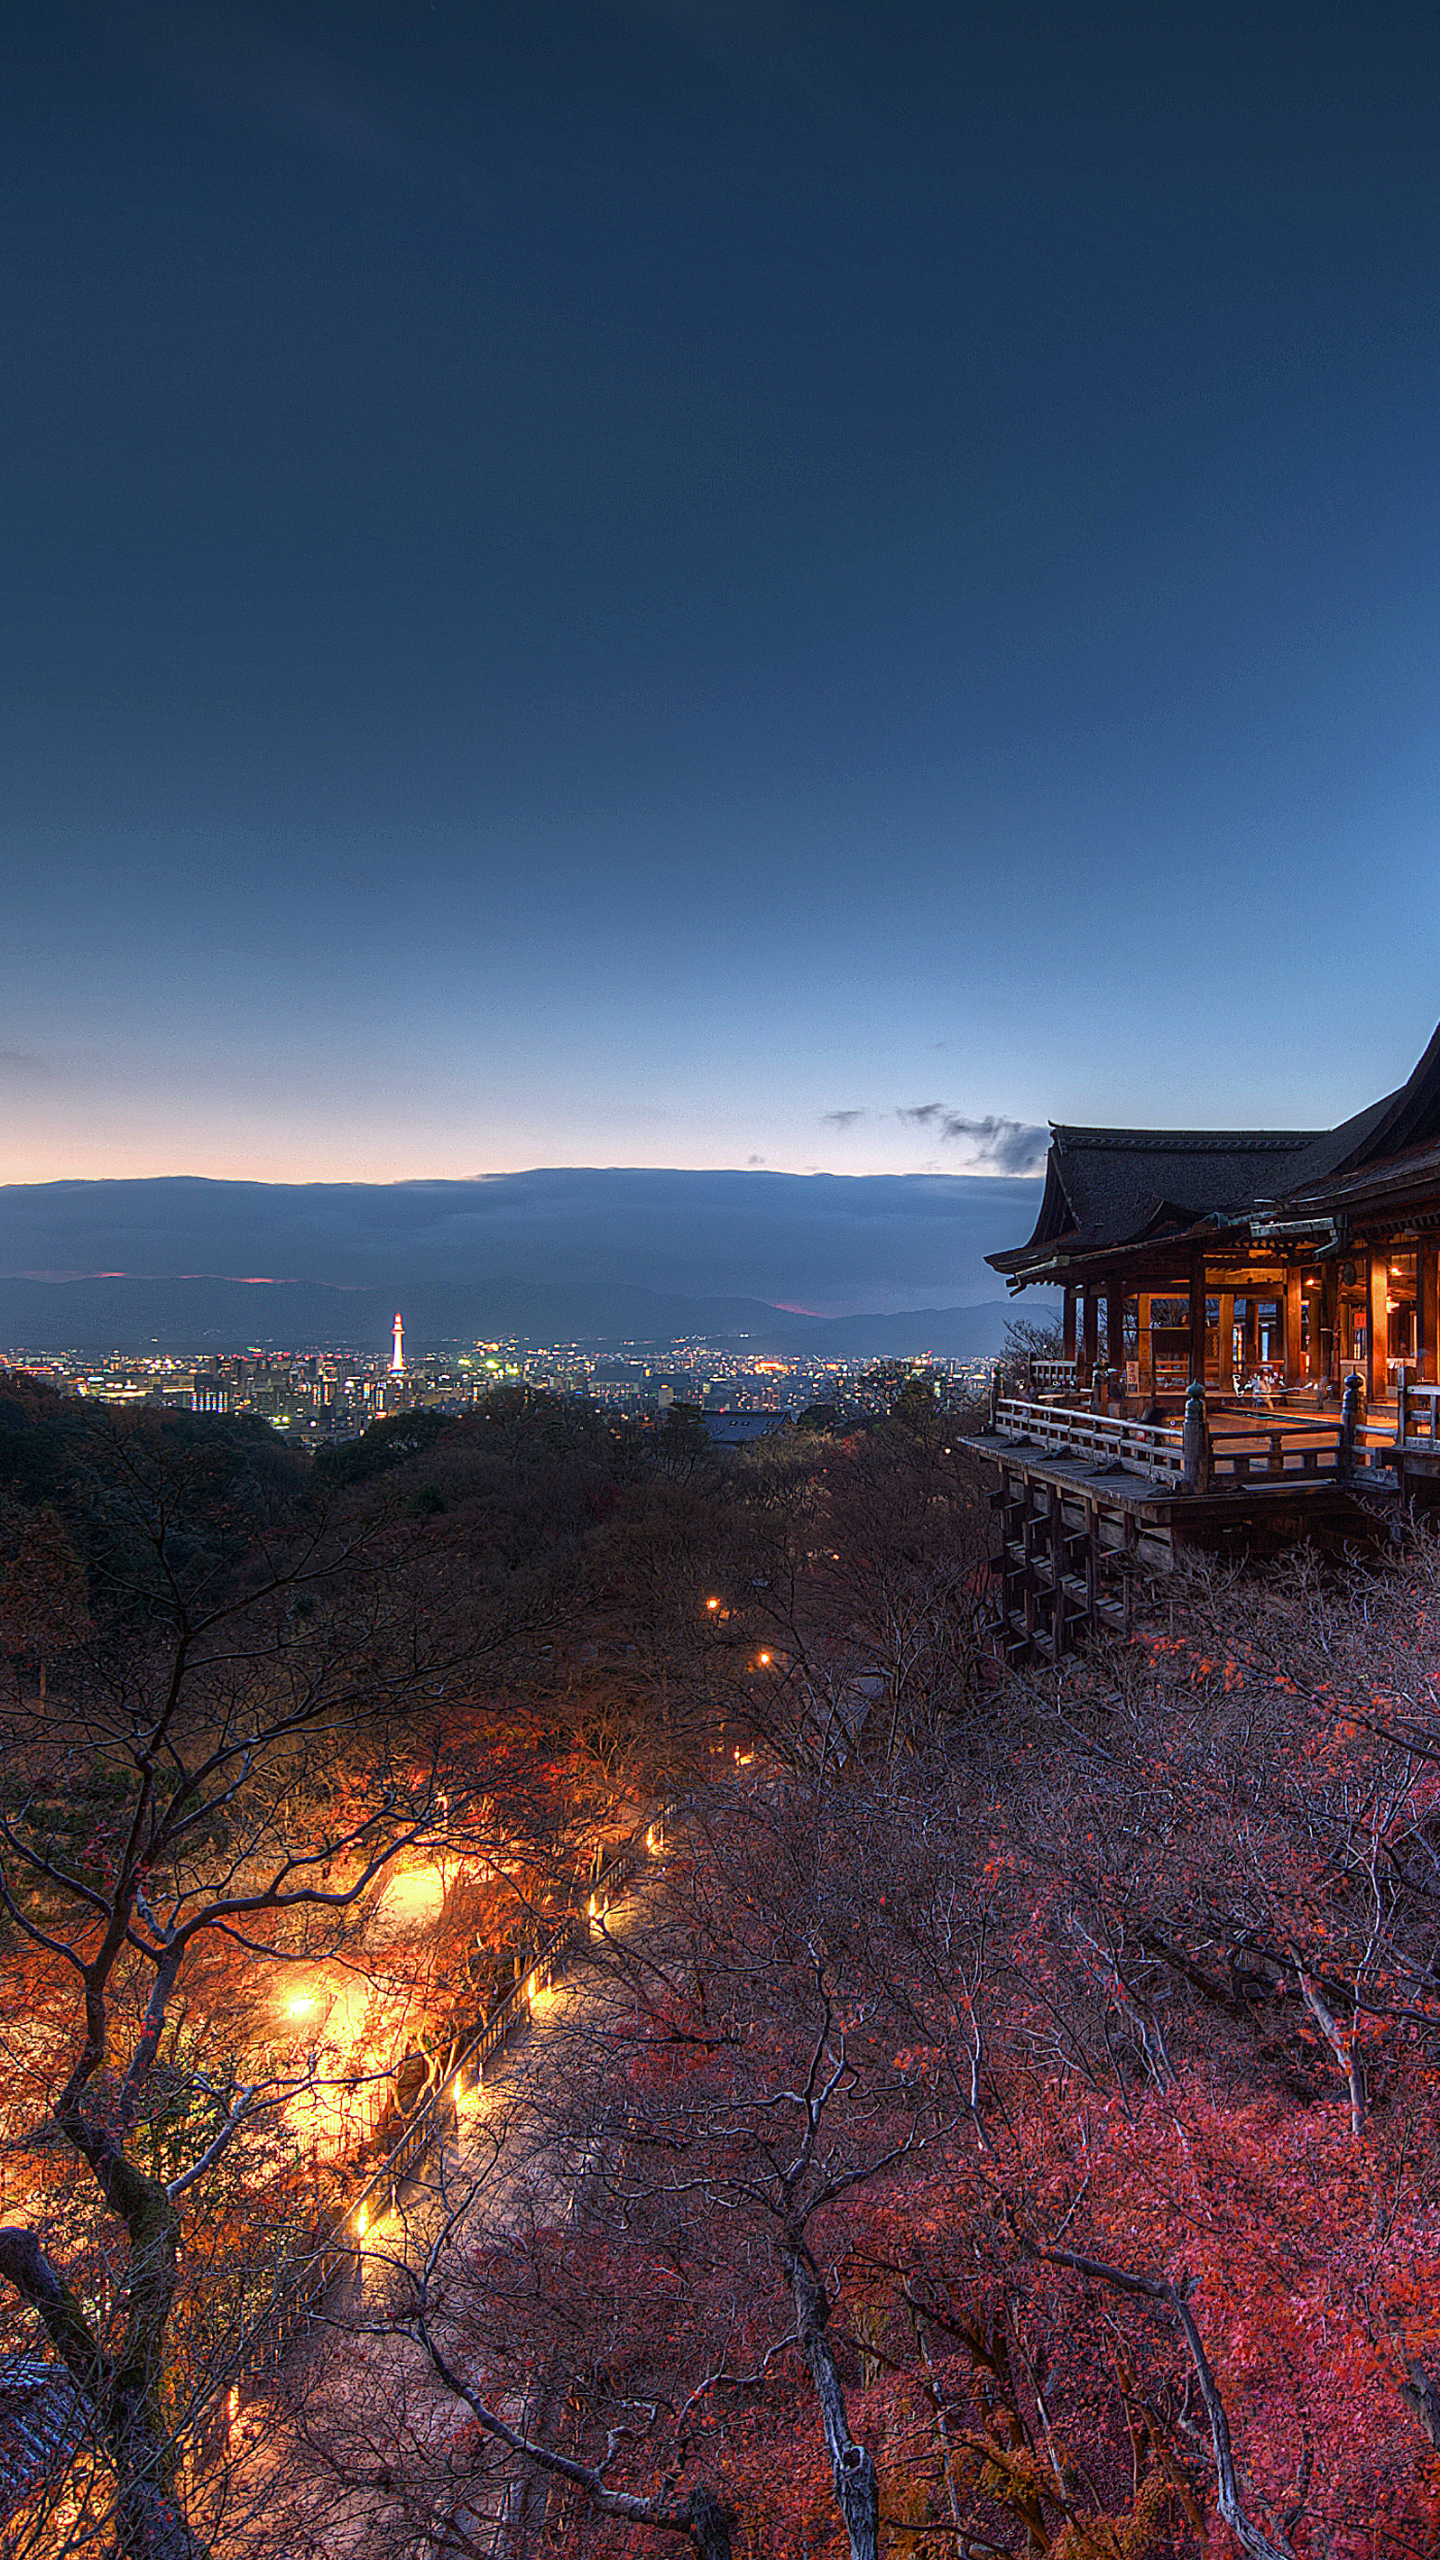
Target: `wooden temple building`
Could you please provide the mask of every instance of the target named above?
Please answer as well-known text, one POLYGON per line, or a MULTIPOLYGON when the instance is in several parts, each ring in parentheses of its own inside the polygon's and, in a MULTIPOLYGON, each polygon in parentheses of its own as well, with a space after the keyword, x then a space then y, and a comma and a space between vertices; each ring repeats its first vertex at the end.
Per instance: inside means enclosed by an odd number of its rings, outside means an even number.
POLYGON ((1404 1085, 1333 1131, 1166 1131, 1054 1127, 1039 1215, 1028 1243, 987 1257, 1016 1293, 1040 1283, 1064 1290, 1065 1358, 1034 1367, 1023 1385, 995 1371, 988 1427, 969 1440, 997 1471, 999 1628, 1010 1660, 1054 1660, 1101 1626, 1128 1626, 1136 1573, 1174 1570, 1188 1550, 1262 1553, 1304 1536, 1347 1543, 1374 1530, 1375 1496, 1431 1508, 1440 1503, 1440 1030, 1404 1085))
POLYGON ((1270 1388, 1334 1395, 1348 1372, 1360 1374, 1371 1405, 1387 1400, 1401 1366, 1418 1382, 1437 1383, 1437 1275, 1440 1271, 1440 1034, 1439 1029, 1405 1085, 1332 1131, 1152 1131, 1054 1126, 1039 1217, 1028 1244, 987 1257, 1015 1292, 1042 1281, 1064 1289, 1066 1355, 1086 1385, 1103 1357, 1113 1395, 1149 1404, 1202 1381, 1224 1399, 1259 1378, 1270 1388))

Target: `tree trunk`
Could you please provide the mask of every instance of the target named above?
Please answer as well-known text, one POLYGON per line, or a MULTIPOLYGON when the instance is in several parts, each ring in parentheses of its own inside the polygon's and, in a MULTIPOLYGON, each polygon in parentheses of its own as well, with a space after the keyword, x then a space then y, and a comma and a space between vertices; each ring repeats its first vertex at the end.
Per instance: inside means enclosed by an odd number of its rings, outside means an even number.
POLYGON ((82 2393, 108 2451, 116 2478, 116 2542, 123 2560, 207 2560, 206 2548, 191 2532, 166 2486, 172 2450, 157 2413, 156 2359, 162 2346, 173 2281, 174 2212, 162 2186, 148 2180, 149 2224, 132 2253, 131 2331, 126 2353, 117 2364, 103 2357, 77 2298, 38 2245, 34 2232, 19 2226, 0 2230, 0 2270, 38 2317, 67 2373, 82 2393))
POLYGON ((878 2479, 871 2455, 851 2437, 837 2365, 827 2336, 829 2303, 803 2238, 788 2239, 782 2254, 794 2301, 798 2334, 821 2408, 824 2437, 832 2462, 835 2496, 847 2529, 852 2560, 878 2560, 878 2479))
POLYGON ((732 2535, 735 2520, 731 2512, 703 2484, 692 2491, 686 2503, 687 2531, 700 2560, 732 2560, 732 2535))
POLYGON ((119 2481, 116 2510, 116 2540, 123 2560, 208 2560, 207 2546, 194 2535, 181 2512, 159 2479, 165 2448, 157 2445, 146 2431, 131 2435, 118 2428, 112 2432, 112 2453, 119 2481))

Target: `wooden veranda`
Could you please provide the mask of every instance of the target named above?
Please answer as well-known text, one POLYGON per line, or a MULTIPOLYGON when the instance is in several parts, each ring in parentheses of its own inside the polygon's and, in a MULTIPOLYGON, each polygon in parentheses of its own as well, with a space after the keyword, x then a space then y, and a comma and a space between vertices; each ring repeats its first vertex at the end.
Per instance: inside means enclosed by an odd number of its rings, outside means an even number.
POLYGON ((1374 1498, 1415 1499, 1440 1488, 1440 1388, 1407 1388, 1393 1410, 1366 1413, 1356 1380, 1337 1411, 1259 1410, 1237 1402, 1215 1409, 1198 1387, 1188 1392, 1183 1417, 1141 1422, 1098 1411, 1073 1387, 1005 1391, 997 1368, 986 1427, 965 1442, 996 1471, 1000 1543, 991 1560, 1002 1650, 1010 1661, 1057 1660, 1101 1629, 1128 1630, 1136 1575, 1174 1572, 1191 1554, 1270 1554, 1307 1536, 1325 1545, 1345 1545, 1373 1531, 1374 1498))
POLYGON ((1332 1131, 1096 1129, 1054 1124, 1040 1210, 1029 1243, 988 1257, 1016 1293, 1038 1283, 1062 1290, 1063 1354, 995 1397, 988 1431, 973 1442, 997 1465, 1005 1533, 997 1559, 1006 1646, 1024 1656, 1061 1653, 1076 1630, 1115 1622, 1136 1566, 1171 1567, 1187 1547, 1269 1548, 1326 1525, 1363 1527, 1363 1493, 1440 1506, 1440 1030, 1403 1086, 1332 1131))

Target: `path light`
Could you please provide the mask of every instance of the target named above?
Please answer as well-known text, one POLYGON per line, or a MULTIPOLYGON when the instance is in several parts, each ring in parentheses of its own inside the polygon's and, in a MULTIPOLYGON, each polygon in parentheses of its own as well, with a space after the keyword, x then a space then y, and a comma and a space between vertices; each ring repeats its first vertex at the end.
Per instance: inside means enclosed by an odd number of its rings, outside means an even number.
POLYGON ((767 1651, 762 1651, 759 1655, 758 1659, 761 1666, 769 1666, 771 1659, 771 1654, 767 1651))
POLYGON ((301 1994, 289 2002, 289 2015, 296 2017, 306 2015, 315 2007, 314 1996, 301 1994))
POLYGON ((711 1597, 707 1600, 706 1605, 708 1611, 717 1611, 720 1605, 718 1598, 711 1597))

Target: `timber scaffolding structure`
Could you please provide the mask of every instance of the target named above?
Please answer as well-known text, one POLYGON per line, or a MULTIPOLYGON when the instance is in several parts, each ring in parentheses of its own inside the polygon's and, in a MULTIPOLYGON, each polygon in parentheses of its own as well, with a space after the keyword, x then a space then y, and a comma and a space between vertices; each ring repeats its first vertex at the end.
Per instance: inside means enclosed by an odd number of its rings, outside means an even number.
POLYGON ((1358 1497, 1399 1493, 1406 1450, 1440 1462, 1440 1388, 1402 1387, 1399 1424, 1409 1437, 1398 1445, 1390 1417, 1367 1418, 1358 1378, 1348 1381, 1339 1412, 1322 1417, 1238 1408, 1213 1413, 1198 1381, 1187 1393, 1183 1414, 1151 1422, 1098 1412, 1065 1389, 1005 1391, 999 1367, 993 1372, 988 1426, 965 1443, 999 1472, 991 1501, 999 1518, 1000 1545, 989 1561, 996 1580, 999 1647, 1010 1664, 1055 1660, 1082 1647, 1099 1630, 1129 1632, 1136 1575, 1175 1571, 1189 1553, 1274 1552, 1304 1536, 1342 1544, 1364 1525, 1358 1497))
POLYGON ((1057 1659, 1100 1627, 1127 1628, 1136 1572, 1174 1570, 1188 1550, 1272 1552, 1306 1534, 1329 1539, 1362 1532, 1366 1491, 1427 1508, 1440 1504, 1440 1029, 1405 1084, 1333 1131, 1052 1129, 1043 1198, 1029 1243, 988 1257, 1015 1293, 1038 1282, 1063 1289, 1064 1353, 1003 1393, 996 1372, 988 1429, 969 1443, 997 1465, 1001 1642, 1012 1660, 1057 1659))

